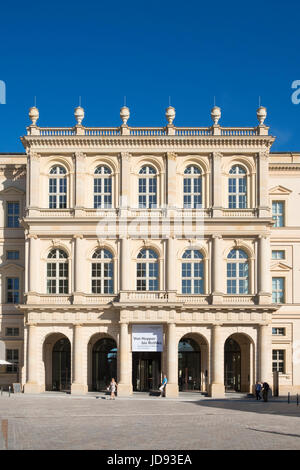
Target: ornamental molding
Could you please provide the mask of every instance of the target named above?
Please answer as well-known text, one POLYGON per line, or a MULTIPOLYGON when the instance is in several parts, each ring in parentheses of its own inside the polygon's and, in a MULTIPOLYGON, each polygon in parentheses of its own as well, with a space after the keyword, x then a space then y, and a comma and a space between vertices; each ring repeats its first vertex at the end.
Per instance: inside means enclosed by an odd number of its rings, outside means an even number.
POLYGON ((190 138, 182 137, 165 136, 159 137, 130 137, 124 136, 110 137, 98 136, 100 137, 84 136, 23 136, 21 140, 25 148, 31 149, 32 147, 45 148, 61 148, 66 147, 75 149, 79 147, 92 148, 118 148, 122 147, 143 148, 159 147, 163 149, 170 149, 171 153, 174 153, 174 147, 183 148, 206 148, 210 149, 213 147, 234 148, 255 149, 261 153, 261 148, 269 149, 276 138, 269 136, 219 136, 215 136, 191 137, 190 138))
POLYGON ((269 170, 272 171, 293 171, 297 172, 300 171, 300 163, 269 163, 269 170))

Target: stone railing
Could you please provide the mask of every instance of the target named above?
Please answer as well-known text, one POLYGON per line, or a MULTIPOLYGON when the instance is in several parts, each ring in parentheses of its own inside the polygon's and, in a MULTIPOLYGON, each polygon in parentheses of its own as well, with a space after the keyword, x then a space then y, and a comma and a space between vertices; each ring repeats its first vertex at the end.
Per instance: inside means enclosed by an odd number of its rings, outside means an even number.
POLYGON ((129 301, 135 302, 138 301, 145 302, 160 301, 165 300, 163 301, 168 301, 169 295, 167 291, 121 291, 120 294, 119 298, 120 302, 129 301))
POLYGON ((257 209, 225 209, 227 208, 223 209, 223 216, 226 217, 253 217, 257 215, 257 209))
POLYGON ((255 302, 255 296, 251 295, 223 295, 223 303, 226 304, 254 304, 255 302))
POLYGON ((160 137, 165 136, 188 137, 207 137, 212 136, 235 137, 233 136, 245 137, 263 135, 268 135, 268 127, 264 126, 252 127, 241 127, 243 128, 214 126, 208 127, 178 127, 174 126, 158 127, 130 127, 125 125, 118 127, 86 127, 79 125, 72 127, 54 127, 52 128, 40 127, 32 125, 27 128, 27 135, 43 136, 47 137, 60 136, 75 136, 73 135, 88 136, 110 137, 119 136, 144 137, 160 137))

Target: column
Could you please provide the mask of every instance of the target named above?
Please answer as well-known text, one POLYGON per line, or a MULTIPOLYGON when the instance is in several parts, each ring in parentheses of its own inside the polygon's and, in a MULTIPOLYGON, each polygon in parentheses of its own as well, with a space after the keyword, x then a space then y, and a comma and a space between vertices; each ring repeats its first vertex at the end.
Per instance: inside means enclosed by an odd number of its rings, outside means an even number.
POLYGON ((258 270, 259 302, 260 304, 271 303, 272 300, 271 289, 270 259, 271 255, 270 240, 269 236, 261 235, 263 236, 259 236, 258 264, 258 270))
POLYGON ((124 236, 121 240, 121 245, 120 268, 120 275, 121 279, 120 286, 120 290, 122 291, 126 290, 130 290, 131 286, 130 284, 131 276, 131 259, 129 250, 129 246, 130 240, 126 237, 128 236, 124 236))
POLYGON ((259 326, 259 333, 258 352, 259 362, 258 375, 258 379, 262 382, 267 381, 271 387, 272 383, 272 343, 271 330, 271 326, 265 324, 259 326))
POLYGON ((223 303, 223 296, 224 274, 224 263, 222 249, 222 235, 212 235, 212 252, 211 256, 212 278, 212 294, 213 304, 223 303))
POLYGON ((222 209, 223 205, 222 196, 222 190, 224 183, 222 180, 222 154, 215 152, 212 155, 212 164, 213 170, 211 174, 212 193, 213 205, 212 203, 213 213, 213 217, 217 217, 222 216, 222 209))
POLYGON ((175 241, 174 237, 171 236, 167 241, 167 246, 166 267, 167 271, 166 275, 167 283, 167 290, 170 291, 176 291, 176 266, 175 245, 175 241))
MULTIPOLYGON (((75 209, 83 209, 85 206, 86 183, 86 179, 85 160, 86 158, 84 154, 80 152, 75 152, 75 166, 76 170, 75 175, 75 209)), ((72 189, 70 186, 70 192, 72 189)))
POLYGON ((130 173, 131 175, 130 167, 131 157, 129 153, 123 152, 122 151, 120 161, 121 159, 121 172, 120 181, 121 185, 120 196, 120 208, 125 210, 126 209, 130 206, 130 186, 131 182, 130 173))
POLYGON ((27 176, 29 179, 29 192, 30 190, 29 199, 29 207, 32 209, 38 208, 41 204, 40 203, 40 193, 39 189, 40 173, 40 160, 39 155, 33 152, 30 152, 30 171, 27 176))
POLYGON ((86 289, 85 288, 85 278, 86 280, 84 265, 85 261, 84 252, 83 247, 84 249, 84 240, 82 235, 75 235, 75 259, 72 260, 75 264, 75 268, 74 271, 75 275, 74 282, 74 292, 79 293, 84 293, 86 289))
POLYGON ((176 154, 171 152, 167 153, 167 192, 166 190, 167 196, 167 201, 168 207, 169 209, 178 206, 177 202, 178 188, 176 182, 176 154))
POLYGON ((83 362, 86 361, 87 356, 87 352, 86 347, 83 343, 83 329, 81 324, 74 325, 73 334, 73 379, 71 387, 71 393, 79 395, 84 394, 88 391, 87 382, 86 378, 84 381, 83 366, 83 362))
POLYGON ((28 292, 35 293, 39 292, 40 268, 40 259, 39 240, 36 235, 29 235, 29 264, 27 270, 29 274, 29 281, 28 292))
POLYGON ((258 177, 257 186, 259 206, 259 217, 270 217, 269 196, 268 191, 269 193, 269 154, 266 152, 260 152, 258 155, 258 177))
POLYGON ((176 323, 168 323, 167 346, 167 376, 168 382, 166 388, 166 397, 178 397, 178 347, 176 337, 176 323))
POLYGON ((27 364, 27 381, 24 387, 24 393, 40 393, 41 389, 38 383, 38 360, 39 356, 37 348, 38 348, 37 341, 37 328, 35 324, 30 324, 27 326, 28 332, 28 341, 27 364))
POLYGON ((211 373, 210 396, 213 397, 217 397, 219 398, 224 397, 225 392, 224 381, 224 343, 221 325, 213 325, 212 331, 211 346, 211 373))
POLYGON ((119 357, 119 366, 120 370, 119 375, 118 396, 127 396, 132 394, 132 385, 131 380, 129 376, 129 344, 128 327, 128 323, 120 323, 119 349, 118 351, 119 357))

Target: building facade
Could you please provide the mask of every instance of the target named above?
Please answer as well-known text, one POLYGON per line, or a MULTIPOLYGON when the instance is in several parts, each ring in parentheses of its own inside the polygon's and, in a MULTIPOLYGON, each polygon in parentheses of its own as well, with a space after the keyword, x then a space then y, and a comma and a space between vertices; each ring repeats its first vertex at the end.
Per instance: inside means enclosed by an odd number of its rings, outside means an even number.
POLYGON ((270 152, 274 139, 265 123, 266 111, 262 106, 257 110, 258 126, 246 128, 227 128, 219 126, 220 108, 214 107, 211 113, 213 126, 204 128, 183 128, 174 126, 175 110, 171 106, 166 110, 167 126, 158 128, 138 128, 128 126, 129 108, 121 108, 122 126, 115 128, 90 128, 83 126, 84 111, 80 107, 75 110, 76 126, 68 128, 42 128, 37 125, 39 114, 37 108, 31 108, 29 115, 32 122, 22 140, 25 154, 0 154, 1 222, 1 257, 0 341, 5 345, 6 360, 13 364, 0 368, 0 387, 19 381, 25 393, 38 393, 48 390, 69 390, 75 394, 104 390, 114 375, 117 379, 119 396, 158 388, 164 373, 168 378, 166 396, 177 396, 179 391, 192 390, 222 398, 226 390, 252 393, 256 380, 267 381, 280 394, 300 392, 300 243, 299 194, 300 154, 270 152))

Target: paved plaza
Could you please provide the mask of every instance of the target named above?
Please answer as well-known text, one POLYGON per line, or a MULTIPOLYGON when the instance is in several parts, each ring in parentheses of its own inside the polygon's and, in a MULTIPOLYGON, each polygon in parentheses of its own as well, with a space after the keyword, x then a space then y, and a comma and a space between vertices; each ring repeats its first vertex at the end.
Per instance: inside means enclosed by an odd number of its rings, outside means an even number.
POLYGON ((221 400, 212 399, 193 394, 183 394, 177 399, 159 398, 141 394, 128 398, 118 398, 114 401, 106 399, 104 395, 91 394, 81 397, 48 393, 34 396, 19 394, 9 396, 6 392, 0 398, 0 450, 27 449, 71 450, 80 449, 101 450, 129 449, 172 450, 211 449, 300 449, 300 406, 296 405, 295 401, 289 404, 284 399, 273 399, 267 403, 259 402, 252 398, 232 397, 221 400))

